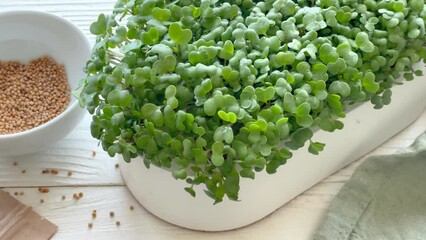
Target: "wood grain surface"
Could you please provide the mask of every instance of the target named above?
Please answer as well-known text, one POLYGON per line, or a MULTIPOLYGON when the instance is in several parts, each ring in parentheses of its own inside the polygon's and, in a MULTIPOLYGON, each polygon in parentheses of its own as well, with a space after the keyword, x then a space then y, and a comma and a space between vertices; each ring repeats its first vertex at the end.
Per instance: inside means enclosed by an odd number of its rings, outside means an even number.
MULTIPOLYGON (((72 240, 83 239, 120 239, 131 240, 135 239, 166 240, 178 239, 187 240, 211 239, 232 240, 236 239, 249 240, 255 239, 304 240, 311 239, 314 231, 324 215, 331 200, 360 163, 369 155, 390 154, 410 145, 416 137, 426 130, 426 111, 416 122, 381 146, 344 169, 334 174, 296 198, 263 220, 244 228, 233 231, 213 233, 196 232, 171 225, 153 216, 138 204, 126 187, 121 177, 120 172, 115 166, 118 160, 112 159, 97 146, 98 142, 90 137, 89 128, 90 117, 87 115, 80 125, 66 138, 42 152, 28 156, 14 158, 0 159, 0 187, 9 192, 22 202, 33 207, 35 211, 59 226, 59 231, 53 239, 57 240, 68 239, 72 240), (58 169, 58 174, 42 174, 43 169, 58 169), (49 187, 49 193, 39 193, 38 187, 49 187), (73 194, 82 192, 84 196, 79 200, 73 199, 73 194), (97 217, 92 219, 92 210, 97 210, 97 217), (115 218, 109 216, 109 211, 114 211, 115 218), (88 222, 93 222, 93 229, 88 228, 88 222), (120 221, 120 226, 116 226, 116 221, 120 221), (134 210, 129 210, 130 206, 134 206, 134 210), (73 175, 68 176, 69 170, 73 175)), ((99 13, 109 13, 114 5, 115 0, 18 0, 12 1, 0 0, 0 11, 30 9, 50 12, 67 18, 78 26, 93 40, 88 31, 90 23, 96 19, 99 13)))

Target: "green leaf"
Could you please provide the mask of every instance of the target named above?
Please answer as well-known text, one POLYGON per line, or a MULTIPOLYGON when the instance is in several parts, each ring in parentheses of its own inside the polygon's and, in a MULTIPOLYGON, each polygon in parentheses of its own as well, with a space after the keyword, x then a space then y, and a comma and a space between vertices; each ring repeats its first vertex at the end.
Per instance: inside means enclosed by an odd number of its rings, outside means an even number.
POLYGON ((192 189, 194 188, 187 187, 185 188, 184 188, 186 192, 188 192, 192 197, 196 197, 196 192, 192 189))
POLYGON ((258 101, 264 102, 268 102, 268 101, 273 99, 275 94, 275 88, 273 87, 269 87, 267 88, 257 88, 255 89, 255 93, 257 97, 258 101))
POLYGON ((352 51, 350 44, 346 43, 341 43, 336 49, 337 53, 342 57, 345 59, 347 65, 351 66, 355 66, 358 62, 358 54, 352 51))
POLYGON ((337 14, 336 13, 334 10, 330 9, 331 10, 326 11, 325 16, 327 25, 331 27, 336 27, 338 24, 336 17, 337 14))
POLYGON ((267 32, 270 26, 270 23, 268 18, 264 17, 259 17, 261 18, 256 18, 258 19, 254 22, 250 24, 249 24, 248 28, 251 29, 255 30, 258 35, 266 35, 267 32))
POLYGON ((424 9, 424 5, 425 5, 423 0, 410 0, 409 2, 409 6, 411 7, 413 11, 417 11, 419 12, 423 10, 424 9))
POLYGON ((345 115, 343 111, 342 103, 341 102, 341 98, 339 95, 333 94, 329 94, 327 98, 327 102, 331 109, 332 109, 333 113, 340 117, 344 117, 345 115))
POLYGON ((234 168, 231 172, 226 175, 224 182, 225 194, 232 200, 237 201, 238 199, 238 193, 240 188, 239 185, 240 181, 240 177, 238 173, 234 168))
POLYGON ((147 16, 152 13, 152 11, 154 8, 156 4, 156 2, 152 0, 147 0, 142 3, 142 4, 138 6, 138 14, 140 14, 142 16, 147 16))
POLYGON ((157 144, 154 139, 150 136, 146 135, 143 135, 137 139, 136 142, 136 146, 141 149, 145 150, 147 153, 152 154, 156 153, 158 150, 157 144))
POLYGON ((305 27, 307 31, 318 31, 322 29, 327 27, 327 25, 322 16, 320 13, 316 13, 312 11, 308 11, 303 17, 303 24, 305 27))
POLYGON ((319 57, 323 63, 336 62, 339 56, 335 51, 335 50, 329 43, 325 43, 323 44, 322 44, 319 50, 319 57))
POLYGON ((276 57, 277 62, 282 65, 292 65, 295 60, 295 53, 291 52, 279 52, 276 57))
POLYGON ((90 26, 90 32, 95 35, 100 35, 106 33, 107 21, 106 17, 104 14, 100 14, 98 17, 97 21, 92 23, 90 26))
POLYGON ((296 104, 294 98, 294 97, 290 92, 286 92, 284 95, 283 103, 284 107, 284 110, 288 112, 293 113, 296 111, 296 104))
POLYGON ((170 55, 173 55, 173 51, 171 47, 164 44, 155 44, 148 52, 149 55, 157 54, 161 60, 162 59, 163 59, 170 55))
POLYGON ((297 149, 303 147, 306 142, 312 138, 313 134, 312 130, 309 128, 301 128, 297 130, 290 136, 291 138, 291 142, 286 145, 292 149, 297 149))
POLYGON ((260 119, 255 122, 249 123, 249 127, 250 131, 261 131, 266 132, 268 128, 268 124, 265 120, 261 119, 260 119))
POLYGON ((347 97, 351 94, 351 90, 349 84, 345 83, 347 82, 339 81, 334 81, 336 82, 332 82, 329 87, 329 91, 330 93, 334 93, 338 94, 343 97, 347 97))
POLYGON ((231 112, 227 113, 223 111, 219 111, 218 114, 220 118, 224 121, 230 122, 231 123, 235 123, 237 121, 237 117, 235 113, 231 112))
POLYGON ((324 150, 325 144, 318 142, 310 142, 310 144, 308 150, 311 154, 317 155, 322 151, 324 150))
POLYGON ((327 65, 328 71, 333 75, 343 74, 345 71, 347 67, 345 60, 341 58, 339 58, 334 62, 329 62, 327 65))
POLYGON ((222 69, 222 75, 223 77, 229 85, 237 91, 241 89, 240 79, 240 75, 238 71, 233 70, 228 66, 227 66, 222 69))
POLYGON ((222 142, 215 142, 212 146, 212 157, 211 159, 214 166, 218 167, 223 165, 224 161, 223 155, 224 145, 222 142))
POLYGON ((294 39, 298 38, 300 33, 299 32, 294 22, 290 21, 291 20, 287 20, 282 22, 281 27, 282 31, 281 32, 279 31, 278 30, 277 35, 281 41, 285 42, 289 42, 293 40, 294 39))
POLYGON ((169 35, 172 40, 180 45, 184 45, 190 42, 192 38, 192 31, 189 29, 182 29, 181 26, 177 23, 172 23, 169 28, 169 35))
POLYGON ((231 144, 232 143, 234 139, 234 135, 233 131, 231 127, 227 126, 226 128, 225 126, 224 133, 224 141, 229 144, 231 144))
POLYGON ((148 32, 143 32, 141 35, 141 40, 144 45, 152 45, 156 44, 159 40, 159 36, 160 37, 158 29, 156 27, 152 27, 148 32))
POLYGON ((155 105, 151 103, 148 103, 144 105, 143 106, 141 110, 142 117, 146 119, 151 117, 154 113, 154 112, 158 110, 158 107, 155 105))
POLYGON ((208 161, 206 152, 202 149, 198 148, 193 148, 191 151, 196 163, 198 164, 202 164, 203 165, 207 163, 207 161, 208 161))
POLYGON ((175 56, 173 55, 169 55, 162 59, 158 60, 153 64, 153 68, 157 71, 158 74, 165 74, 169 72, 173 72, 175 69, 177 64, 177 60, 175 56))
POLYGON ((288 47, 294 50, 299 51, 302 47, 302 45, 300 41, 296 39, 293 39, 292 42, 288 43, 288 47))
POLYGON ((214 134, 214 139, 217 143, 218 142, 224 141, 229 144, 232 143, 232 142, 234 138, 234 134, 232 128, 228 126, 222 126, 217 128, 214 134))
POLYGON ((392 95, 392 91, 388 89, 384 91, 382 97, 382 102, 385 106, 386 105, 390 104, 392 95))
POLYGON ((196 65, 200 63, 201 63, 205 65, 209 64, 209 57, 207 53, 207 51, 202 51, 198 52, 194 51, 192 52, 190 52, 188 56, 189 60, 192 65, 196 65))
POLYGON ((152 16, 156 19, 160 21, 168 21, 171 17, 171 11, 168 9, 162 9, 158 7, 155 7, 152 11, 152 16))
POLYGON ((421 70, 417 70, 415 72, 414 70, 414 74, 418 77, 421 76, 425 76, 423 74, 423 71, 421 70))
POLYGON ((204 112, 205 112, 207 116, 212 116, 216 115, 217 109, 218 107, 215 101, 213 100, 215 99, 208 99, 204 104, 204 112))
POLYGON ((108 94, 107 101, 113 105, 124 107, 127 107, 131 105, 133 97, 132 99, 132 97, 128 90, 119 90, 117 89, 112 91, 108 94))
POLYGON ((111 145, 109 148, 108 146, 107 152, 110 157, 114 157, 117 153, 121 152, 121 148, 118 144, 115 144, 111 145))
POLYGON ((242 169, 240 172, 240 176, 244 178, 256 179, 255 178, 255 174, 253 170, 249 169, 242 169))
POLYGON ((311 109, 309 103, 305 102, 296 108, 296 121, 300 126, 304 127, 308 127, 312 125, 313 121, 313 119, 311 115, 310 114, 311 109))
POLYGON ((167 87, 165 91, 165 98, 171 98, 176 96, 177 90, 177 88, 173 85, 171 85, 167 87))
POLYGON ((341 9, 337 11, 336 19, 341 23, 344 24, 348 23, 352 18, 352 14, 349 12, 345 12, 341 9))
POLYGON ((367 33, 363 32, 359 32, 356 36, 356 37, 355 41, 357 46, 363 51, 369 53, 374 51, 374 45, 369 39, 369 37, 367 33))
POLYGON ((154 111, 151 116, 148 117, 148 119, 149 119, 154 123, 156 127, 162 127, 164 124, 164 117, 162 112, 158 109, 159 110, 154 111))
POLYGON ((120 50, 122 53, 126 53, 137 49, 140 49, 142 45, 142 41, 138 39, 137 39, 132 42, 123 46, 120 50))
POLYGON ((365 90, 370 93, 375 93, 380 90, 380 85, 376 82, 375 81, 375 74, 371 72, 367 72, 363 78, 362 79, 362 85, 365 90))
POLYGON ((114 114, 111 118, 111 122, 113 126, 117 126, 122 125, 125 121, 125 117, 123 112, 121 112, 114 114))
POLYGON ((224 44, 224 45, 221 51, 220 52, 219 57, 223 59, 227 60, 231 59, 234 54, 234 46, 232 42, 233 41, 227 40, 224 44))
POLYGON ((108 85, 115 86, 123 81, 122 80, 123 73, 121 69, 122 68, 116 67, 113 71, 111 75, 110 75, 106 78, 106 82, 108 85))
POLYGON ((115 32, 115 35, 110 38, 110 42, 114 44, 119 44, 126 40, 127 34, 127 29, 123 26, 121 26, 117 28, 115 32))
POLYGON ((172 172, 173 177, 176 179, 182 179, 182 180, 186 179, 187 175, 187 173, 186 169, 178 169, 180 170, 176 170, 172 172))

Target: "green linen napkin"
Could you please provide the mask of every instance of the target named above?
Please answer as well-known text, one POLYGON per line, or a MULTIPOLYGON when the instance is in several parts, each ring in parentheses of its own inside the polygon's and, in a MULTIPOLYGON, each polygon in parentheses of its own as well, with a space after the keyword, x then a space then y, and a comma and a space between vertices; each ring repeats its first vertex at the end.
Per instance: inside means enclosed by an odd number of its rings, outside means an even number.
POLYGON ((366 160, 355 172, 352 177, 343 187, 332 202, 325 218, 314 236, 314 240, 426 240, 426 133, 423 133, 410 148, 405 149, 398 154, 383 156, 373 156, 366 160))

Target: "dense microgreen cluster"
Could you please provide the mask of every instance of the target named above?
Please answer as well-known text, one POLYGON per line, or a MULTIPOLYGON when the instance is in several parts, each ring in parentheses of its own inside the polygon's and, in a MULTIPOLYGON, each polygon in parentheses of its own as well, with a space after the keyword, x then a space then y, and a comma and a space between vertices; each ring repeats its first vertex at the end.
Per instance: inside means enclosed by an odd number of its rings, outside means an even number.
POLYGON ((238 200, 240 177, 255 179, 255 173, 264 170, 272 174, 292 156, 292 152, 308 143, 310 153, 317 154, 324 148, 324 144, 311 140, 315 128, 331 132, 344 127, 339 118, 343 118, 348 105, 370 100, 377 109, 390 102, 392 85, 401 83, 401 74, 409 81, 422 72, 413 70, 413 64, 426 58, 425 35, 426 8, 423 0, 267 0, 263 1, 243 0, 118 0, 111 15, 101 14, 89 29, 98 38, 86 67, 87 76, 75 94, 93 116, 91 130, 92 136, 100 140, 103 148, 112 156, 120 153, 127 162, 138 156, 144 156, 144 163, 148 168, 151 164, 171 170, 174 178, 185 180, 189 185, 185 190, 195 197, 194 185, 206 185, 205 193, 219 203, 226 196, 232 200, 238 200))

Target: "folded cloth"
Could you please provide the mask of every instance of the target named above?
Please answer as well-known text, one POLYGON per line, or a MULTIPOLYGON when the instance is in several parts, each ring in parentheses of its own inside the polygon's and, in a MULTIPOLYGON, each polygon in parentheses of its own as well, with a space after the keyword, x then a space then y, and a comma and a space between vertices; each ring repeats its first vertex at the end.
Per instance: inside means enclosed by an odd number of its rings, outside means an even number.
POLYGON ((343 187, 332 202, 322 224, 318 228, 313 240, 426 240, 426 133, 423 133, 412 146, 394 155, 380 156, 374 156, 367 159, 355 172, 352 177, 343 187))

